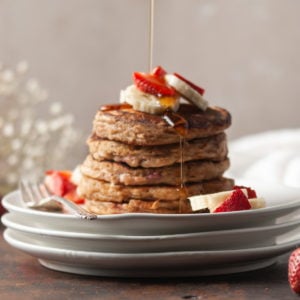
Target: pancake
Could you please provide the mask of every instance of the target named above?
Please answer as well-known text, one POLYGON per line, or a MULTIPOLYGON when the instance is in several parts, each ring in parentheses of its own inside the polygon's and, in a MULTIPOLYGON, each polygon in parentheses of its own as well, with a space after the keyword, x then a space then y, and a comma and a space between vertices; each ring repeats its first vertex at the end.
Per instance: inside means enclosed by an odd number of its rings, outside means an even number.
MULTIPOLYGON (((131 185, 148 185, 165 184, 178 186, 181 182, 181 165, 177 164, 166 167, 154 168, 132 168, 123 163, 120 163, 108 161, 96 161, 90 154, 81 166, 81 173, 92 178, 116 184, 131 185)), ((210 161, 206 160, 202 161, 194 161, 183 163, 183 170, 184 178, 183 182, 200 182, 202 181, 221 177, 225 171, 229 168, 229 159, 225 159, 221 161, 210 161)))
POLYGON ((232 179, 222 178, 214 179, 197 183, 186 184, 187 195, 180 192, 177 186, 160 185, 140 186, 130 186, 118 185, 95 179, 83 175, 79 183, 77 191, 80 196, 86 199, 109 202, 119 202, 117 203, 127 202, 132 199, 147 200, 158 200, 173 201, 184 200, 189 196, 212 193, 229 190, 233 188, 234 183, 232 179))
MULTIPOLYGON (((140 145, 162 145, 175 143, 179 142, 180 137, 175 128, 171 126, 159 115, 154 115, 138 111, 131 108, 121 108, 120 109, 104 110, 99 110, 94 118, 93 127, 93 132, 98 138, 122 142, 127 144, 140 145)), ((231 117, 229 112, 222 108, 216 107, 209 107, 205 112, 192 105, 186 104, 181 104, 177 114, 185 119, 188 124, 188 129, 184 139, 189 140, 218 134, 228 128, 231 124, 231 117)))
MULTIPOLYGON (((101 139, 94 135, 92 135, 87 142, 90 152, 94 159, 99 160, 107 160, 125 163, 131 167, 140 167, 149 168, 166 166, 181 162, 181 151, 178 143, 160 146, 139 146, 126 144, 119 142, 101 139)), ((225 159, 228 153, 227 145, 227 141, 225 133, 222 133, 208 137, 186 141, 184 143, 184 155, 183 160, 184 162, 196 160, 209 160, 219 161, 225 159)))
POLYGON ((105 202, 93 200, 87 200, 85 206, 87 210, 93 213, 100 214, 109 214, 132 213, 156 213, 165 214, 187 213, 191 213, 192 211, 189 201, 161 201, 157 200, 155 201, 135 200, 133 199, 126 203, 105 202))

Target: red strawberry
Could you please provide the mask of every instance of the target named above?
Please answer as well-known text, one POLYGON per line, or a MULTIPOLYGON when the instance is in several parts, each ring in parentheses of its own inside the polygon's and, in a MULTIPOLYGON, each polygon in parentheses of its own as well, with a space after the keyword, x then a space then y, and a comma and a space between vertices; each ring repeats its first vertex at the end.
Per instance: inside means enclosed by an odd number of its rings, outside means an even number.
POLYGON ((158 66, 152 70, 151 75, 152 75, 159 78, 163 78, 167 73, 161 66, 158 66))
POLYGON ((77 193, 75 188, 74 190, 72 190, 68 192, 64 195, 64 199, 65 198, 72 201, 77 204, 83 204, 85 203, 85 199, 84 198, 80 198, 77 193))
POLYGON ((251 206, 247 198, 241 189, 235 189, 221 205, 214 210, 214 213, 222 212, 226 212, 243 210, 247 210, 251 208, 251 206))
POLYGON ((177 73, 174 73, 174 75, 189 85, 201 95, 203 95, 205 91, 203 88, 198 86, 186 79, 182 76, 177 73))
POLYGON ((0 216, 6 212, 5 208, 2 206, 1 199, 1 195, 0 198, 0 216))
POLYGON ((245 189, 247 190, 248 198, 248 199, 257 198, 257 196, 256 191, 250 188, 251 187, 241 186, 235 186, 233 187, 234 191, 236 189, 245 189))
POLYGON ((51 170, 46 172, 45 183, 51 192, 55 195, 59 196, 63 196, 67 193, 71 191, 76 189, 76 186, 70 181, 71 173, 70 171, 55 171, 51 170))
POLYGON ((297 293, 300 293, 300 248, 298 248, 292 252, 289 258, 288 267, 288 278, 290 286, 293 291, 297 293))
POLYGON ((176 92, 175 91, 172 87, 168 86, 164 79, 163 78, 159 78, 153 75, 138 72, 134 72, 136 73, 133 73, 133 79, 135 84, 141 91, 158 96, 175 96, 176 92))

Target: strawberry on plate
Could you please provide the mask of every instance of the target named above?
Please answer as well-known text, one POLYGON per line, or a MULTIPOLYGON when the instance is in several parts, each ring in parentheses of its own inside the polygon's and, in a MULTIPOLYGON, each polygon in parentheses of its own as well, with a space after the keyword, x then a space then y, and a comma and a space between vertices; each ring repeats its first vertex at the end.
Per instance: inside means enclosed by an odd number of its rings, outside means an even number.
POLYGON ((72 201, 77 204, 83 204, 85 203, 85 199, 78 196, 77 191, 76 193, 76 189, 74 189, 69 191, 68 191, 63 197, 67 199, 72 201))
POLYGON ((54 170, 50 170, 46 172, 45 180, 44 181, 47 187, 54 195, 66 198, 78 204, 80 204, 84 203, 84 199, 83 199, 78 196, 76 191, 77 187, 71 180, 72 172, 70 171, 54 170))
POLYGON ((300 293, 300 248, 298 248, 292 252, 289 258, 288 267, 288 278, 291 289, 296 293, 300 293))
POLYGON ((0 216, 4 214, 6 211, 2 205, 1 200, 1 196, 0 199, 0 216))
POLYGON ((137 88, 146 93, 154 95, 159 97, 164 96, 175 96, 176 92, 172 87, 167 84, 163 77, 159 77, 156 73, 156 75, 138 72, 134 72, 133 75, 133 80, 137 88))
POLYGON ((46 185, 53 194, 61 197, 69 191, 77 187, 70 181, 71 175, 72 173, 69 171, 62 171, 50 170, 46 172, 45 183, 46 185))
POLYGON ((226 198, 224 202, 213 211, 214 213, 235 211, 246 210, 251 209, 251 205, 247 198, 241 189, 236 189, 226 198))
POLYGON ((255 190, 249 187, 243 186, 234 186, 233 188, 234 190, 239 189, 245 189, 247 190, 248 198, 248 199, 257 198, 257 195, 255 190))

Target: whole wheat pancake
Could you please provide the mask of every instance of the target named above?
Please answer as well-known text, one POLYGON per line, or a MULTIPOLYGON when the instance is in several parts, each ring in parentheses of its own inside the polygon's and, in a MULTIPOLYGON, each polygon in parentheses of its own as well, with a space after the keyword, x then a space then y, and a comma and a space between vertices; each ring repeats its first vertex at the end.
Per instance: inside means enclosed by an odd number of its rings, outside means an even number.
POLYGON ((161 201, 157 200, 153 201, 137 200, 132 199, 127 203, 104 202, 93 200, 86 200, 85 206, 87 210, 93 213, 100 214, 109 214, 132 213, 159 213, 163 214, 169 213, 173 214, 182 213, 191 213, 192 211, 190 204, 188 200, 184 201, 161 201))
MULTIPOLYGON (((120 108, 122 109, 103 110, 99 110, 94 118, 93 127, 94 134, 100 138, 123 142, 127 144, 142 145, 158 145, 178 143, 180 137, 175 129, 159 115, 154 115, 134 110, 131 108, 120 108)), ((186 104, 181 104, 177 114, 185 119, 188 124, 188 130, 185 139, 188 140, 210 136, 222 132, 231 125, 231 117, 228 111, 222 108, 216 107, 209 107, 205 112, 192 105, 186 104)))
MULTIPOLYGON (((181 182, 181 164, 177 164, 166 167, 154 168, 132 168, 123 163, 120 163, 108 161, 98 161, 94 159, 89 155, 81 166, 81 172, 86 176, 115 184, 134 185, 148 185, 165 184, 178 186, 181 182)), ((221 177, 225 171, 229 168, 229 159, 225 159, 221 161, 212 161, 208 160, 202 161, 193 161, 184 163, 182 167, 183 171, 183 182, 198 182, 221 177)))
POLYGON ((93 200, 111 202, 127 202, 132 199, 147 200, 158 200, 173 201, 184 200, 188 197, 194 195, 213 193, 221 191, 231 190, 233 187, 233 180, 221 177, 221 178, 195 183, 187 184, 186 189, 187 195, 179 191, 178 187, 174 186, 162 185, 138 186, 132 186, 118 185, 95 179, 94 179, 84 175, 83 174, 78 186, 78 192, 80 196, 86 199, 93 200))
MULTIPOLYGON (((120 142, 100 139, 93 135, 87 141, 91 155, 97 160, 107 160, 126 163, 128 165, 132 167, 142 167, 146 168, 166 166, 181 162, 181 151, 178 143, 159 146, 141 146, 125 144, 120 142)), ((222 133, 208 137, 186 141, 184 142, 183 151, 183 161, 185 162, 195 160, 207 160, 209 159, 217 161, 225 159, 228 153, 226 136, 225 133, 222 133)))

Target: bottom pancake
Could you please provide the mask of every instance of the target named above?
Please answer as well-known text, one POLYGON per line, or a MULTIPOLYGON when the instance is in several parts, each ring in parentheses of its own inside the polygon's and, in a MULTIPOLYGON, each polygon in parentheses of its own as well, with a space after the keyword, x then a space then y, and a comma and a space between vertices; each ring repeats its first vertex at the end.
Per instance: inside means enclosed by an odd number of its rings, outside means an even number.
POLYGON ((177 186, 158 185, 144 186, 127 186, 114 184, 94 179, 84 175, 83 174, 78 186, 78 192, 80 196, 86 199, 108 202, 115 202, 119 203, 128 202, 132 199, 147 200, 157 200, 174 201, 185 200, 187 197, 195 195, 212 193, 229 190, 233 189, 234 181, 230 179, 223 177, 197 183, 187 184, 186 186, 186 193, 181 193, 177 186))

